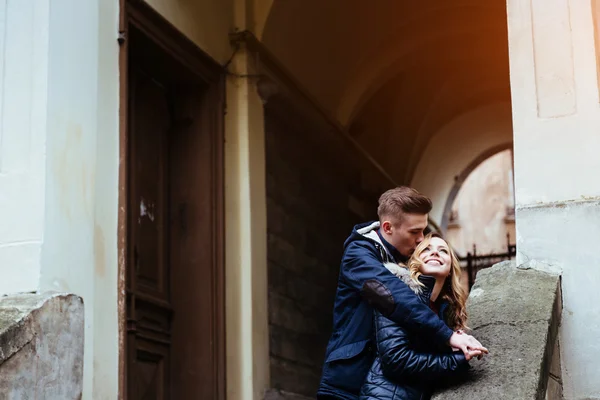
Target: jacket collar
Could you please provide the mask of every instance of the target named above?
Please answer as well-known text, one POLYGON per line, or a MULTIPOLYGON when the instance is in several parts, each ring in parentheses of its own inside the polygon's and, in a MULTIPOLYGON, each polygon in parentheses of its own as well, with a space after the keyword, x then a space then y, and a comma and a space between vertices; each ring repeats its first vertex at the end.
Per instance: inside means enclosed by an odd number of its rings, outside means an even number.
POLYGON ((400 262, 405 261, 408 259, 402 255, 395 247, 385 240, 379 232, 380 226, 380 221, 374 221, 368 223, 357 225, 354 230, 355 233, 361 236, 369 239, 377 243, 387 254, 391 260, 395 262, 400 262))
POLYGON ((434 277, 425 275, 419 275, 418 281, 423 285, 420 285, 411 278, 409 270, 403 265, 392 263, 385 263, 384 266, 391 272, 404 282, 425 304, 429 304, 431 296, 436 280, 434 277))
POLYGON ((426 304, 429 304, 431 297, 432 292, 435 285, 436 281, 435 277, 430 276, 426 275, 420 275, 418 279, 424 286, 422 291, 421 298, 426 304))

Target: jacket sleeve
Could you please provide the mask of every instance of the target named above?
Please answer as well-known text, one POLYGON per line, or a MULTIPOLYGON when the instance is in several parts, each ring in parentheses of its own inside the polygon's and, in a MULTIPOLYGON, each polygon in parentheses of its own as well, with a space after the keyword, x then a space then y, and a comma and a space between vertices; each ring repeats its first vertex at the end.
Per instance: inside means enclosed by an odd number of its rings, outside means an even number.
POLYGON ((380 359, 383 374, 390 380, 404 380, 409 379, 424 382, 434 381, 439 383, 462 374, 469 369, 469 364, 462 352, 434 353, 425 353, 415 351, 410 339, 410 335, 402 328, 377 312, 375 319, 377 348, 380 359))
POLYGON ((385 316, 408 330, 436 338, 439 343, 446 344, 454 332, 446 326, 431 309, 421 302, 415 294, 407 285, 385 268, 382 262, 380 254, 373 244, 365 241, 356 241, 349 244, 343 256, 341 268, 341 278, 351 287, 360 292, 362 297, 385 316))

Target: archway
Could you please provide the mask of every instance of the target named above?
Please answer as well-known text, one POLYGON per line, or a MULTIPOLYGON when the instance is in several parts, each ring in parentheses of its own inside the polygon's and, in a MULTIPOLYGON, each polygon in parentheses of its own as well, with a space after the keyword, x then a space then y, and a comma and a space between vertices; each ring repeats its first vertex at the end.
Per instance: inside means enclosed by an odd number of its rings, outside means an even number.
POLYGON ((444 233, 447 231, 453 205, 462 187, 466 180, 473 171, 485 161, 497 154, 501 152, 512 148, 512 143, 502 143, 504 144, 497 145, 486 150, 477 156, 455 179, 454 185, 452 187, 445 203, 441 220, 440 227, 444 233))
POLYGON ((277 60, 277 68, 285 77, 276 81, 287 87, 270 98, 265 108, 269 277, 269 317, 271 385, 275 388, 312 397, 319 381, 320 367, 331 328, 331 316, 342 243, 353 225, 375 217, 377 198, 381 191, 395 185, 411 185, 432 198, 435 206, 430 218, 435 224, 441 221, 446 200, 459 174, 484 151, 499 145, 511 145, 512 132, 505 1, 459 0, 451 4, 399 1, 387 3, 385 7, 366 7, 358 0, 336 0, 274 1, 256 2, 271 5, 264 29, 256 32, 269 57, 277 60), (297 109, 290 86, 296 89, 305 109, 312 105, 316 111, 308 119, 297 109), (383 171, 385 182, 373 178, 373 170, 383 171))

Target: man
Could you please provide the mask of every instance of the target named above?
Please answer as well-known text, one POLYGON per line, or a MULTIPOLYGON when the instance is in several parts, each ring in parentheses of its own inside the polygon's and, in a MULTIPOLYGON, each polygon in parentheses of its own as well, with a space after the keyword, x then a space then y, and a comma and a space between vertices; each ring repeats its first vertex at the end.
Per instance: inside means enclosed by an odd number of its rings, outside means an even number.
POLYGON ((410 187, 399 187, 387 191, 380 197, 378 211, 379 221, 357 225, 344 244, 344 253, 342 259, 334 308, 333 332, 327 348, 320 386, 317 395, 319 400, 332 399, 354 400, 358 398, 360 389, 373 360, 374 353, 373 332, 373 308, 377 309, 388 318, 406 328, 463 351, 467 360, 488 352, 473 336, 453 331, 444 324, 433 311, 419 301, 412 290, 383 266, 385 262, 405 262, 423 239, 432 205, 430 199, 410 187))

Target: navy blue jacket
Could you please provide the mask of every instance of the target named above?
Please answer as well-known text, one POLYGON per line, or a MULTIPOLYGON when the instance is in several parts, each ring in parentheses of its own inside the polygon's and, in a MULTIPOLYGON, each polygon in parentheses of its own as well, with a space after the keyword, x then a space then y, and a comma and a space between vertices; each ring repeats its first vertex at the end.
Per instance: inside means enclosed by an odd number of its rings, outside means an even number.
MULTIPOLYGON (((376 311, 375 316, 376 344, 376 357, 363 385, 360 395, 360 400, 422 400, 429 399, 434 389, 457 380, 470 368, 462 352, 453 352, 448 345, 441 346, 425 339, 420 335, 411 333, 376 311)), ((420 276, 419 281, 425 285, 421 287, 411 282, 408 271, 404 270, 401 278, 416 290, 423 304, 429 304, 430 295, 435 283, 435 278, 428 276, 420 276)), ((448 307, 448 302, 441 304, 439 316, 442 320, 448 307)))
POLYGON ((373 318, 375 309, 391 320, 412 332, 418 332, 441 344, 446 344, 453 332, 447 327, 427 305, 423 304, 409 287, 384 267, 385 262, 397 262, 378 236, 379 222, 372 222, 356 226, 344 245, 344 251, 341 264, 333 315, 333 331, 327 347, 320 385, 317 395, 350 400, 357 400, 362 385, 374 359, 374 340, 373 318))

